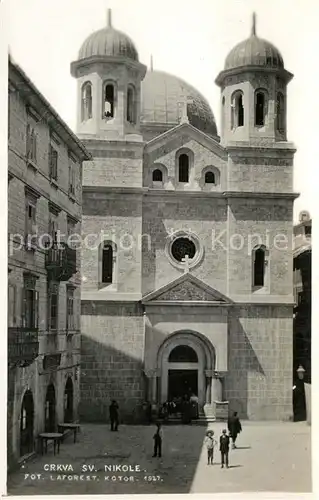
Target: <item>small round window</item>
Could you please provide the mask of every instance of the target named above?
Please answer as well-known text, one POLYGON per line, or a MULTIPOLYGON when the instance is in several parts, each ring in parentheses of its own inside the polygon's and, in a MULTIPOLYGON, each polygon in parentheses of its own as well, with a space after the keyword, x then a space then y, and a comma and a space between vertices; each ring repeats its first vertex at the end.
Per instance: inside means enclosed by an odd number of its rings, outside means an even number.
POLYGON ((180 237, 173 241, 171 249, 171 252, 173 257, 176 261, 181 262, 185 259, 186 255, 190 258, 188 259, 193 259, 195 255, 196 251, 196 247, 194 243, 191 239, 189 239, 186 237, 180 237))
POLYGON ((165 248, 166 254, 172 265, 182 270, 186 268, 190 269, 196 266, 201 260, 203 258, 204 250, 196 234, 183 231, 179 231, 167 238, 166 246, 165 248))

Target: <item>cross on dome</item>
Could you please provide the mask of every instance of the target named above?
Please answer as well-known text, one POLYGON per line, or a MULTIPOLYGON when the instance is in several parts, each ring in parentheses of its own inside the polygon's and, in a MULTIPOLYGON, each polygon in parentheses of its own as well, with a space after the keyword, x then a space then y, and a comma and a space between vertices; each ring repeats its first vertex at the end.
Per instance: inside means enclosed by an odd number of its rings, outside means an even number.
POLYGON ((256 14, 257 13, 253 12, 252 19, 252 33, 251 31, 252 36, 256 36, 256 14))
POLYGON ((193 104, 194 100, 191 98, 184 92, 183 96, 182 94, 178 103, 181 109, 181 114, 180 123, 189 123, 189 121, 187 111, 187 105, 189 104, 193 104))
POLYGON ((112 28, 112 9, 108 8, 107 11, 107 26, 110 28, 112 28))

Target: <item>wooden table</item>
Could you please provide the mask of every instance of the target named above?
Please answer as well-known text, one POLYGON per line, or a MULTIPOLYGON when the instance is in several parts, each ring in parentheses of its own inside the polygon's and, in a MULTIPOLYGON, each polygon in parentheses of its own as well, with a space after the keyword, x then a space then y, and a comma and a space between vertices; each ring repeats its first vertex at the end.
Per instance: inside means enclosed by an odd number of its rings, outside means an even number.
POLYGON ((63 433, 42 433, 38 435, 40 440, 41 446, 41 451, 42 455, 44 454, 44 450, 45 448, 45 453, 47 453, 47 444, 49 440, 53 440, 54 450, 54 456, 56 453, 56 447, 57 449, 58 454, 60 450, 60 443, 63 437, 63 433))
POLYGON ((63 433, 64 430, 68 429, 73 430, 74 434, 74 444, 76 441, 76 436, 78 431, 79 433, 80 429, 80 424, 74 423, 60 423, 62 424, 58 424, 58 431, 63 433))

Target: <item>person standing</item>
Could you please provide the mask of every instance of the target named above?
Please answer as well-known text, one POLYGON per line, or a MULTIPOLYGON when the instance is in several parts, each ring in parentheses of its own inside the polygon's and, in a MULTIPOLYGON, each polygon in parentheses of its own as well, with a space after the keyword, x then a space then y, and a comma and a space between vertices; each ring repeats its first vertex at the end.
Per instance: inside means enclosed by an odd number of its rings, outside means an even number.
POLYGON ((208 431, 207 431, 204 443, 205 443, 207 450, 207 458, 208 462, 207 463, 208 465, 213 464, 214 453, 214 449, 217 444, 217 442, 214 438, 214 431, 210 430, 208 431))
POLYGON ((118 431, 118 426, 119 422, 118 413, 119 407, 116 401, 114 400, 113 399, 109 408, 109 412, 111 425, 111 431, 118 431))
POLYGON ((160 422, 156 424, 157 428, 157 429, 153 437, 154 441, 154 450, 153 457, 161 457, 162 453, 162 445, 163 433, 160 422))
POLYGON ((226 466, 226 468, 229 468, 229 445, 230 441, 229 437, 226 433, 226 429, 223 429, 222 434, 220 437, 220 442, 221 462, 221 468, 224 468, 224 463, 226 466))
POLYGON ((237 448, 235 443, 238 435, 241 431, 242 429, 240 421, 237 415, 237 412, 234 412, 232 417, 229 417, 228 422, 228 430, 230 435, 232 439, 232 447, 233 449, 237 448))

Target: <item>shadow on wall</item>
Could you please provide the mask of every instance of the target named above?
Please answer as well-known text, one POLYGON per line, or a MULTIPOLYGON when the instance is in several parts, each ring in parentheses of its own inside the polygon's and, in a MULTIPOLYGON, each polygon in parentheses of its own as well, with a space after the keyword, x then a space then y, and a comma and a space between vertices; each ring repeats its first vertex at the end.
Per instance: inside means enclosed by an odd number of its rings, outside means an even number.
POLYGON ((88 422, 109 422, 109 406, 113 398, 119 403, 120 423, 139 423, 143 417, 142 404, 146 397, 142 361, 134 358, 124 352, 103 344, 82 333, 81 352, 81 361, 80 396, 79 412, 81 420, 88 422))
POLYGON ((226 377, 225 384, 225 394, 226 398, 229 402, 229 412, 237 411, 240 418, 245 419, 251 418, 248 409, 248 396, 251 397, 253 396, 247 392, 252 389, 252 383, 248 388, 248 379, 249 373, 255 373, 256 378, 260 380, 256 382, 256 390, 260 387, 261 381, 265 381, 265 373, 238 317, 229 316, 229 326, 228 349, 228 367, 229 371, 226 377))

